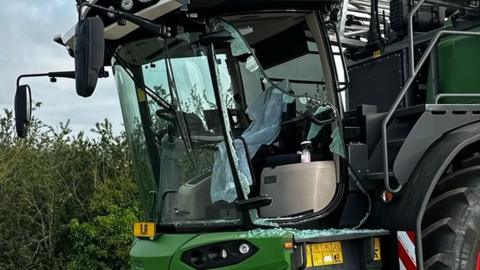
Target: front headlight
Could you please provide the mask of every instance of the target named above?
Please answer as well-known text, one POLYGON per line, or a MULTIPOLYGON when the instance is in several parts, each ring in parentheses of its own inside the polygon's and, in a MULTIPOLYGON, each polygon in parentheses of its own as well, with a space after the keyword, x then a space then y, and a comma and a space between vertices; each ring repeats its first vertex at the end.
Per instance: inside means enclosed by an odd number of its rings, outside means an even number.
POLYGON ((254 255, 259 249, 247 241, 241 240, 237 240, 235 241, 229 241, 198 247, 183 253, 182 257, 182 261, 193 268, 200 268, 204 269, 222 267, 237 264, 254 255))

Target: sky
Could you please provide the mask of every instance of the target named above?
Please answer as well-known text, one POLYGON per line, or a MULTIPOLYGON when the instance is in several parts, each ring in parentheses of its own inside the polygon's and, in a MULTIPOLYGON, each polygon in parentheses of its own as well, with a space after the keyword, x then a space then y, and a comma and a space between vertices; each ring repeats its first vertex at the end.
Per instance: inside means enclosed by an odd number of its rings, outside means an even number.
MULTIPOLYGON (((10 0, 0 0, 0 109, 12 109, 17 77, 19 74, 70 70, 74 70, 74 61, 68 54, 65 48, 53 42, 53 36, 65 33, 76 23, 76 15, 75 0, 10 0)), ((76 95, 74 80, 66 79, 58 79, 57 83, 53 84, 46 78, 25 79, 21 82, 31 85, 33 100, 42 103, 40 110, 35 113, 44 123, 55 126, 70 119, 70 126, 74 132, 84 131, 88 134, 93 135, 90 131, 96 123, 106 118, 113 122, 114 130, 118 133, 123 128, 119 102, 112 76, 109 78, 100 80, 96 90, 91 98, 83 98, 76 95)))

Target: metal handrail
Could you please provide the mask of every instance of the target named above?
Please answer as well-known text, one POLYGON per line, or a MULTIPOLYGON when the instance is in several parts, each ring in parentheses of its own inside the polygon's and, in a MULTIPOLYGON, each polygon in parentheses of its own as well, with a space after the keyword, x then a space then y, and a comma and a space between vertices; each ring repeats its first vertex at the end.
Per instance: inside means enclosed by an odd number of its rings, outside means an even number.
POLYGON ((475 36, 480 37, 480 32, 459 31, 447 30, 441 30, 436 33, 416 66, 414 67, 413 72, 410 76, 392 105, 382 122, 382 133, 383 155, 384 181, 385 189, 389 192, 394 193, 398 193, 404 187, 400 184, 395 190, 390 185, 389 173, 388 150, 388 145, 387 126, 393 115, 403 99, 416 77, 439 40, 441 36, 446 35, 454 35, 475 36))
POLYGON ((438 104, 440 99, 448 97, 455 97, 459 98, 466 97, 480 97, 480 94, 474 94, 460 93, 456 94, 446 93, 442 93, 444 94, 439 94, 435 96, 435 101, 434 99, 435 104, 438 104))
POLYGON ((408 29, 409 45, 408 49, 409 57, 409 68, 410 74, 408 75, 412 76, 414 74, 415 70, 414 48, 414 40, 413 35, 414 37, 413 28, 413 17, 420 7, 425 1, 426 0, 420 0, 409 13, 408 16, 408 29))

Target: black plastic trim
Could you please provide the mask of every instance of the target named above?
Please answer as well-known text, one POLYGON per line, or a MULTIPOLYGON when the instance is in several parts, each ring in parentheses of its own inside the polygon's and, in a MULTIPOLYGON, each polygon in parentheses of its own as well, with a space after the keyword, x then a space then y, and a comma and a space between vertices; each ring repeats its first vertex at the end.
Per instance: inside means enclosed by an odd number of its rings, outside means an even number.
POLYGON ((209 269, 223 267, 238 264, 256 254, 259 249, 248 241, 244 240, 236 240, 234 241, 228 241, 201 246, 187 251, 182 254, 181 260, 188 265, 196 269, 209 269), (243 255, 239 250, 239 246, 246 243, 249 247, 249 251, 243 255), (226 252, 226 257, 222 259, 221 255, 222 251, 226 252), (212 255, 220 255, 220 257, 215 257, 212 255), (198 264, 194 262, 198 260, 198 264))

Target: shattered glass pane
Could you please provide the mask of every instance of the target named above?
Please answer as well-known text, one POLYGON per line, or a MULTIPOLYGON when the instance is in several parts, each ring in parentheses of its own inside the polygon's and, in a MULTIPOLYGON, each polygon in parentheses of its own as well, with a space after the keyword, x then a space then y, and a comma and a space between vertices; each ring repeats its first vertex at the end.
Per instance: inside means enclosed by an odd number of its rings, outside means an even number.
POLYGON ((257 229, 248 231, 240 234, 239 237, 242 238, 273 238, 288 237, 292 237, 297 240, 302 240, 315 238, 336 237, 344 237, 347 235, 376 234, 384 234, 389 232, 385 230, 354 229, 336 229, 314 230, 301 230, 289 228, 273 228, 271 229, 257 229))
POLYGON ((309 130, 307 137, 307 140, 313 140, 311 139, 315 138, 325 125, 318 125, 314 123, 312 123, 309 130))
MULTIPOLYGON (((307 140, 311 140, 311 139, 315 138, 322 129, 324 126, 325 125, 320 125, 313 123, 312 123, 309 130, 307 137, 307 140)), ((332 108, 325 106, 320 106, 316 111, 314 114, 314 116, 316 116, 322 114, 322 113, 327 111, 332 108)))
POLYGON ((283 99, 283 103, 288 104, 290 104, 294 102, 295 101, 295 97, 288 95, 284 94, 283 99))
POLYGON ((233 39, 231 43, 231 51, 233 56, 238 56, 251 53, 250 52, 248 47, 245 43, 240 35, 231 25, 227 24, 223 24, 224 28, 232 35, 233 39))
POLYGON ((329 106, 322 106, 318 107, 314 114, 314 116, 316 116, 322 114, 322 113, 327 111, 331 109, 329 106))
POLYGON ((258 214, 255 220, 252 218, 254 224, 258 225, 259 226, 264 226, 279 227, 279 225, 278 224, 273 222, 268 219, 266 219, 258 218, 258 214))
POLYGON ((346 157, 346 154, 345 145, 339 129, 338 127, 332 132, 331 139, 332 137, 332 142, 329 147, 331 152, 340 156, 344 158, 346 157))
POLYGON ((265 79, 265 76, 261 69, 260 68, 256 70, 255 75, 256 73, 256 77, 258 80, 262 80, 265 79))
MULTIPOLYGON (((250 157, 253 157, 262 145, 269 145, 277 138, 279 133, 283 110, 283 93, 278 94, 273 86, 262 92, 253 104, 248 107, 247 113, 252 122, 242 135, 248 147, 250 157)), ((229 167, 228 156, 225 148, 225 144, 221 143, 218 147, 218 151, 215 155, 215 160, 213 169, 211 191, 211 196, 212 202, 224 201, 229 202, 233 202, 237 197, 235 186, 232 173, 229 167)), ((238 173, 243 190, 245 194, 249 194, 252 181, 247 156, 242 141, 237 139, 234 143, 234 147, 238 158, 238 173)), ((288 81, 283 81, 279 87, 288 88, 288 81)))
POLYGON ((284 93, 284 91, 288 92, 289 93, 294 93, 291 86, 290 82, 287 80, 286 80, 277 85, 277 89, 276 87, 273 91, 273 93, 280 95, 283 95, 283 103, 286 104, 290 104, 294 102, 295 101, 295 97, 284 93), (282 88, 280 89, 284 90, 282 91, 278 89, 279 88, 282 88))
POLYGON ((227 156, 225 145, 224 143, 219 145, 214 158, 215 161, 212 172, 211 197, 212 202, 220 201, 223 200, 227 202, 233 202, 237 197, 234 181, 229 181, 229 179, 233 179, 232 172, 226 158, 227 156), (216 162, 224 159, 225 162, 216 162))

